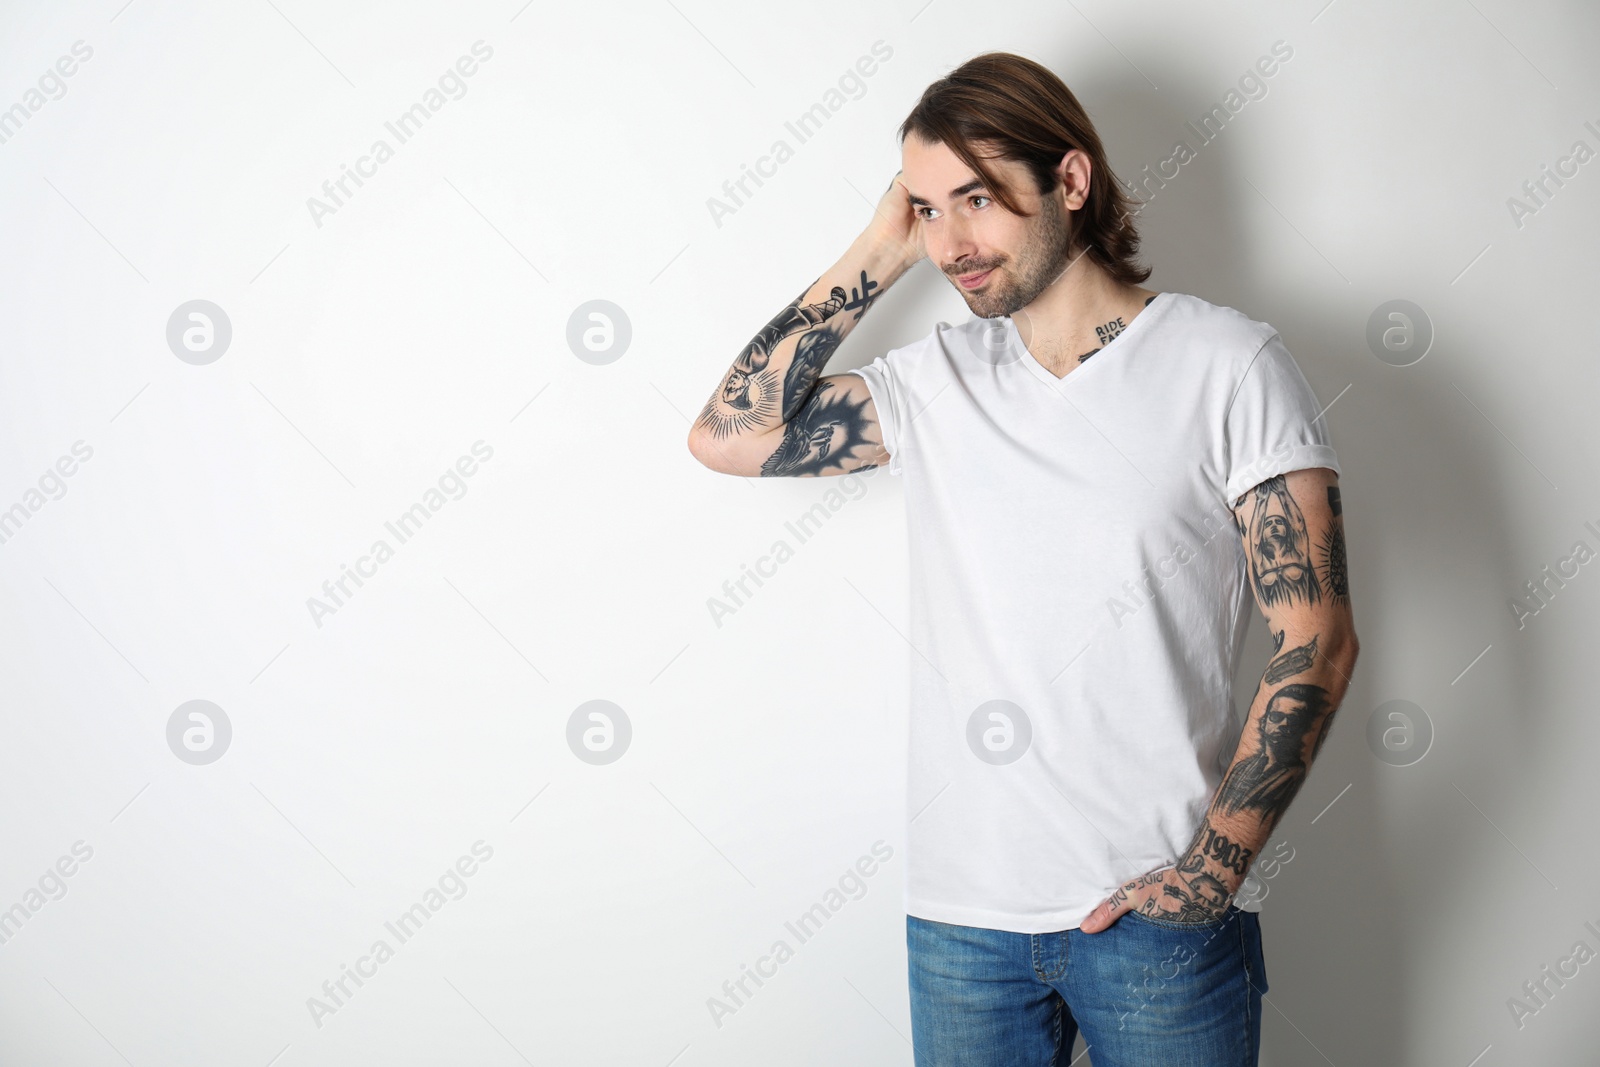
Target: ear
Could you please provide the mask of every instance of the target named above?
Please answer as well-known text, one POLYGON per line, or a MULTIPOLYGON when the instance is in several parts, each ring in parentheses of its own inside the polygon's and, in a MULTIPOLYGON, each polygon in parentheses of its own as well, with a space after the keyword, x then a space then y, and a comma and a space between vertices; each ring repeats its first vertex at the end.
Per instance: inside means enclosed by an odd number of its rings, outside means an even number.
POLYGON ((1063 194, 1065 209, 1074 211, 1082 208, 1088 197, 1092 172, 1092 165, 1086 153, 1078 149, 1072 149, 1063 155, 1056 168, 1056 175, 1060 184, 1058 191, 1063 194))

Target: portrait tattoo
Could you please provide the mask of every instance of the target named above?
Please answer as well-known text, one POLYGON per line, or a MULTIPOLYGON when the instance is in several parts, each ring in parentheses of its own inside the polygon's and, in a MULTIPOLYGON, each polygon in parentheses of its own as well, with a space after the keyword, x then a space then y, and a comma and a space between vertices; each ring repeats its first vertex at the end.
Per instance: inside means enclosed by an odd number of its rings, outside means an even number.
POLYGON ((775 316, 745 347, 730 370, 718 395, 707 402, 697 421, 718 438, 770 425, 779 402, 773 394, 776 384, 766 372, 773 351, 784 338, 824 322, 846 307, 847 294, 842 287, 833 286, 828 300, 813 305, 802 305, 803 293, 775 316))
MULTIPOLYGON (((1237 761, 1230 769, 1218 790, 1219 809, 1226 815, 1248 810, 1258 813, 1267 826, 1274 826, 1287 809, 1309 770, 1304 753, 1307 734, 1325 717, 1332 719, 1327 690, 1309 683, 1286 685, 1271 695, 1260 719, 1258 730, 1259 750, 1237 761)), ((1326 735, 1327 725, 1323 721, 1322 735, 1326 735)))
POLYGON ((1318 581, 1309 557, 1309 538, 1305 517, 1289 493, 1284 475, 1278 475, 1256 486, 1250 495, 1246 537, 1253 580, 1262 607, 1317 603, 1321 600, 1318 581))

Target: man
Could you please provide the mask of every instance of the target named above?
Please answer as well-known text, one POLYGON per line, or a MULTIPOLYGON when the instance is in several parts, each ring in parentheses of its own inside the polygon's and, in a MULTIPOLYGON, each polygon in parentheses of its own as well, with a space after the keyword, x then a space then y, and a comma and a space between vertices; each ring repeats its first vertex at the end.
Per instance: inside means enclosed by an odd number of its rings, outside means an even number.
POLYGON ((1047 68, 1011 54, 979 55, 928 88, 901 128, 902 166, 864 233, 749 344, 693 424, 688 447, 711 470, 740 475, 839 476, 879 466, 904 479, 912 582, 907 933, 915 1058, 920 1067, 1065 1064, 1081 1030, 1095 1067, 1151 1064, 1217 1067, 1256 1063, 1265 975, 1257 908, 1239 889, 1320 749, 1356 661, 1335 455, 1311 390, 1273 327, 1190 295, 1145 290, 1130 202, 1109 169, 1097 133, 1072 93, 1047 68), (952 280, 974 315, 843 375, 822 376, 823 364, 874 301, 923 255, 952 280), (1248 622, 1247 585, 1276 643, 1234 750, 1232 677, 1248 622))

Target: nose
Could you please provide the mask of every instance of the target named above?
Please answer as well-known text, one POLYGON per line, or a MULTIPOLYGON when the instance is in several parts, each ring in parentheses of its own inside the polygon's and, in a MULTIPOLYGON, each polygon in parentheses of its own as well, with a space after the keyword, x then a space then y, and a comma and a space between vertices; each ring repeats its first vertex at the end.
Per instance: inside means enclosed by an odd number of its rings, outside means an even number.
POLYGON ((945 223, 934 239, 929 251, 937 257, 935 261, 944 265, 947 273, 958 274, 966 272, 963 262, 977 257, 978 247, 973 238, 970 224, 957 213, 945 216, 941 221, 945 223))

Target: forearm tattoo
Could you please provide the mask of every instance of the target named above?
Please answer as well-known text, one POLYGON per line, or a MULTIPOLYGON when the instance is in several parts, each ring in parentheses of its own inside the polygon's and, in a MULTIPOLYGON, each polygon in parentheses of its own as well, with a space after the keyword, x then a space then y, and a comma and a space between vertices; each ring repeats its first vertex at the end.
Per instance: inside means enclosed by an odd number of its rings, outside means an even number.
POLYGON ((824 367, 842 340, 842 336, 832 328, 824 325, 803 334, 798 341, 794 356, 784 379, 783 420, 787 422, 792 419, 810 395, 824 367))
POLYGON ((802 306, 803 293, 784 308, 749 342, 734 363, 716 396, 709 400, 701 412, 697 423, 719 439, 735 434, 768 430, 775 421, 785 421, 804 401, 828 357, 839 341, 834 333, 831 347, 825 339, 807 346, 808 362, 784 375, 784 397, 778 397, 776 374, 768 369, 774 349, 785 338, 824 323, 846 307, 847 295, 843 287, 833 286, 827 301, 802 306))
MULTIPOLYGON (((1318 636, 1314 635, 1308 643, 1280 654, 1269 663, 1263 678, 1267 684, 1276 684, 1308 670, 1315 664, 1318 636)), ((1278 638, 1281 644, 1283 632, 1279 631, 1278 638)))
POLYGON ((1197 873, 1205 868, 1207 859, 1213 860, 1240 877, 1245 874, 1254 855, 1253 851, 1234 842, 1208 825, 1202 825, 1195 842, 1191 847, 1189 860, 1179 868, 1181 873, 1197 873))
POLYGON ((1213 822, 1212 816, 1254 815, 1260 831, 1250 837, 1259 842, 1269 837, 1303 783, 1331 725, 1334 710, 1326 690, 1309 682, 1284 685, 1271 694, 1257 727, 1257 750, 1234 761, 1222 782, 1210 810, 1176 866, 1178 876, 1200 900, 1220 901, 1212 915, 1220 912, 1243 881, 1255 856, 1253 849, 1233 839, 1213 822), (1220 895, 1205 896, 1200 889, 1214 884, 1223 888, 1220 895), (1307 739, 1314 735, 1307 755, 1307 739))
MULTIPOLYGON (((1235 511, 1235 522, 1245 548, 1252 586, 1271 626, 1275 654, 1263 674, 1262 688, 1268 695, 1255 727, 1253 742, 1244 738, 1196 835, 1177 863, 1178 878, 1193 887, 1201 877, 1238 887, 1255 857, 1248 841, 1258 846, 1270 836, 1304 782, 1329 733, 1335 710, 1335 696, 1311 679, 1328 680, 1316 670, 1327 655, 1319 649, 1320 632, 1286 649, 1287 626, 1278 624, 1293 609, 1348 601, 1338 488, 1329 487, 1328 498, 1332 519, 1322 537, 1323 558, 1320 575, 1311 563, 1306 518, 1290 493, 1283 475, 1258 484, 1235 511), (1229 833, 1244 836, 1245 841, 1231 839, 1229 833)), ((1320 612, 1298 617, 1297 624, 1322 616, 1320 612)))
POLYGON ((1284 814, 1308 772, 1306 741, 1312 731, 1323 725, 1324 715, 1331 717, 1332 710, 1326 689, 1310 683, 1291 683, 1273 691, 1258 722, 1258 750, 1234 762, 1219 788, 1216 805, 1224 816, 1248 811, 1257 814, 1270 830, 1284 814))
POLYGON ((1254 857, 1254 850, 1242 846, 1214 828, 1207 818, 1174 868, 1175 877, 1183 889, 1166 884, 1162 874, 1155 877, 1163 883, 1162 900, 1177 907, 1175 912, 1164 909, 1153 900, 1146 900, 1140 911, 1145 914, 1183 922, 1210 921, 1225 913, 1236 890, 1228 887, 1241 885, 1254 857))

